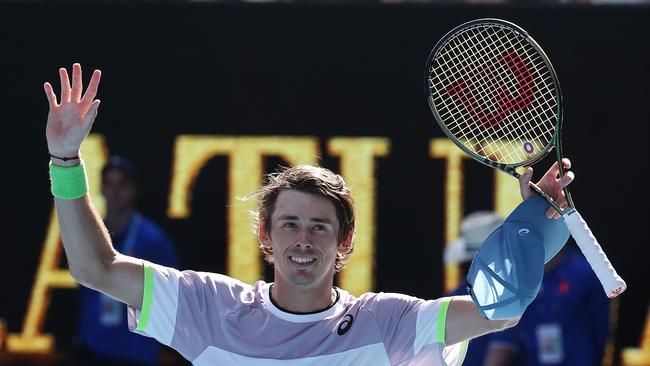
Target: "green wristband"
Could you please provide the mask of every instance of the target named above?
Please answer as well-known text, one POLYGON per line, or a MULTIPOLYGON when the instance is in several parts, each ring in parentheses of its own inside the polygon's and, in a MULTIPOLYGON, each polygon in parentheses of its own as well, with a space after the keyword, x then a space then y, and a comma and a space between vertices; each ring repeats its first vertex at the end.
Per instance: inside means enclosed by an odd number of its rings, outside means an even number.
POLYGON ((54 165, 50 162, 49 169, 50 167, 51 191, 54 197, 62 199, 76 199, 82 197, 88 193, 87 181, 83 162, 75 166, 66 167, 54 165))

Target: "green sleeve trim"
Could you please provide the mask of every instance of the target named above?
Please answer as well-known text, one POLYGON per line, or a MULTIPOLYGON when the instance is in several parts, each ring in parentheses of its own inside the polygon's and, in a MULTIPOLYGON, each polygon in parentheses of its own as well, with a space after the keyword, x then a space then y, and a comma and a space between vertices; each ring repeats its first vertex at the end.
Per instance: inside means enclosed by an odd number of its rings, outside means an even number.
POLYGON ((150 314, 153 291, 153 270, 150 265, 145 263, 144 266, 144 285, 142 307, 140 314, 136 331, 144 331, 148 324, 150 314))
POLYGON ((445 344, 446 317, 451 298, 442 299, 438 313, 438 318, 436 322, 437 326, 436 335, 436 342, 440 343, 445 344))

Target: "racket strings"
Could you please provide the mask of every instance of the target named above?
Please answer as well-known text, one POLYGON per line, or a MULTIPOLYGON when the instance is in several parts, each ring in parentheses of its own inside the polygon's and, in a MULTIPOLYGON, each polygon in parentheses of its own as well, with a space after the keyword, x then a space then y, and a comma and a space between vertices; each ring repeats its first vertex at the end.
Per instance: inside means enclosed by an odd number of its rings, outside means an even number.
MULTIPOLYGON (((494 52, 484 52, 484 49, 476 49, 475 45, 472 43, 471 48, 472 55, 468 55, 467 50, 458 46, 453 48, 451 46, 449 49, 452 53, 455 51, 460 50, 463 56, 470 60, 469 66, 474 70, 477 70, 479 64, 488 65, 482 69, 490 69, 495 67, 496 65, 491 61, 496 59, 494 52), (478 56, 482 57, 478 60, 472 56, 478 56)), ((477 127, 468 131, 462 127, 471 127, 471 125, 461 126, 461 128, 460 132, 465 139, 468 139, 467 132, 472 133, 474 138, 478 140, 482 140, 486 139, 482 135, 484 130, 477 127)), ((485 39, 481 33, 474 33, 475 37, 471 37, 467 40, 476 42, 476 38, 481 36, 480 42, 485 43, 485 39)), ((479 83, 477 88, 479 93, 485 95, 489 91, 484 90, 484 86, 479 83)), ((460 55, 454 54, 449 60, 459 59, 460 55)), ((490 98, 486 102, 491 103, 490 98)), ((492 38, 491 42, 495 42, 492 38)), ((492 81, 496 78, 492 77, 492 81)), ((493 92, 489 94, 494 94, 493 92)))
MULTIPOLYGON (((494 96, 497 92, 494 91, 495 87, 490 90, 485 90, 482 85, 479 84, 478 92, 484 95, 488 94, 489 97, 492 97, 487 101, 494 100, 494 96)), ((506 79, 510 75, 502 70, 502 66, 497 63, 493 62, 486 67, 488 70, 493 69, 496 67, 499 67, 498 73, 501 75, 505 75, 506 79)), ((485 58, 487 57, 492 60, 499 60, 493 49, 491 52, 483 52, 484 58, 479 61, 485 63, 485 58)), ((527 89, 527 95, 524 100, 524 107, 529 103, 530 97, 530 87, 525 84, 523 86, 519 86, 523 89, 527 89)), ((496 77, 492 76, 489 80, 492 86, 498 85, 495 81, 496 77)), ((505 125, 500 125, 501 128, 498 129, 497 133, 501 132, 502 135, 504 131, 507 132, 507 129, 504 129, 505 125)), ((490 39, 486 42, 493 42, 500 40, 499 39, 495 39, 494 35, 490 35, 490 39)), ((502 109, 499 114, 495 114, 492 118, 500 118, 498 117, 505 112, 502 109)), ((514 104, 509 103, 504 106, 508 109, 512 109, 514 104)), ((473 60, 472 65, 476 71, 476 60, 473 60)), ((526 80, 527 84, 531 83, 531 79, 528 74, 528 80, 526 80)), ((482 37, 480 41, 485 43, 486 41, 485 37, 482 37)), ((512 155, 512 151, 508 151, 505 155, 512 155)), ((493 127, 500 124, 496 123, 490 125, 493 127)), ((512 139, 516 137, 510 134, 512 136, 508 136, 512 139)), ((508 145, 507 144, 502 147, 507 149, 508 145)), ((479 115, 475 116, 480 118, 484 116, 479 115)), ((481 33, 478 33, 479 37, 481 36, 481 33)), ((479 75, 485 72, 480 72, 479 75)), ((515 83, 510 82, 511 85, 515 83)), ((511 56, 511 53, 507 54, 511 56)), ((478 51, 483 51, 482 49, 478 51)), ((493 107, 493 105, 489 107, 493 107)), ((483 75, 480 76, 483 77, 483 75)))
POLYGON ((543 151, 552 139, 555 131, 557 102, 553 76, 536 49, 526 40, 507 28, 492 24, 465 29, 452 37, 438 53, 429 70, 429 84, 432 100, 445 126, 455 138, 472 150, 492 160, 503 163, 519 163, 530 159, 543 151))
MULTIPOLYGON (((526 99, 530 100, 530 95, 527 95, 524 100, 524 107, 528 104, 528 100, 527 102, 526 99)), ((512 109, 513 104, 511 103, 508 104, 510 105, 506 104, 506 108, 511 109, 512 109)), ((488 79, 494 84, 494 80, 497 79, 493 76, 490 77, 492 78, 488 79)), ((531 89, 524 84, 521 88, 530 90, 531 89)), ((499 72, 500 74, 508 76, 507 72, 505 75, 501 69, 499 72)), ((496 59, 494 54, 493 54, 491 56, 490 54, 492 60, 496 59)), ((495 92, 494 91, 490 91, 491 96, 494 96, 495 92)), ((485 91, 480 89, 479 87, 479 92, 481 92, 485 93, 485 91)), ((492 39, 488 41, 494 41, 494 36, 491 36, 492 39)), ((480 72, 481 76, 483 77, 484 72, 480 72)), ((509 152, 508 151, 507 155, 511 155, 513 153, 509 152)), ((504 145, 505 148, 509 147, 507 146, 509 145, 504 145)), ((482 41, 485 41, 485 39, 482 39, 482 41)), ((528 83, 530 83, 530 80, 528 80, 528 83)), ((527 90, 526 92, 529 94, 530 94, 527 90)), ((497 118, 500 116, 496 115, 497 118)), ((495 66, 499 64, 494 64, 495 66)), ((481 117, 480 115, 477 117, 481 117)), ((510 62, 511 64, 513 63, 511 62, 510 62)), ((519 62, 518 62, 519 64, 521 63, 519 62)), ((517 107, 516 104, 515 107, 517 107)), ((507 54, 510 55, 512 54, 507 54)), ((475 116, 476 118, 476 113, 475 116)))

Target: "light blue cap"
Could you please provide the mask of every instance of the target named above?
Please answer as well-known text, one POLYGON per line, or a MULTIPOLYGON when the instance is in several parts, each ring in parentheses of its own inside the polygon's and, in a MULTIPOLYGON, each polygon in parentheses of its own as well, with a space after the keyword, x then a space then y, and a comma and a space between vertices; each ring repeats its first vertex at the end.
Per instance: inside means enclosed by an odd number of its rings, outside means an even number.
POLYGON ((569 232, 563 221, 546 218, 545 213, 550 206, 546 200, 539 196, 532 196, 520 204, 506 219, 503 224, 488 236, 476 254, 468 272, 468 290, 479 310, 486 318, 494 320, 510 319, 520 317, 539 292, 544 271, 544 264, 556 255, 569 238, 569 232))

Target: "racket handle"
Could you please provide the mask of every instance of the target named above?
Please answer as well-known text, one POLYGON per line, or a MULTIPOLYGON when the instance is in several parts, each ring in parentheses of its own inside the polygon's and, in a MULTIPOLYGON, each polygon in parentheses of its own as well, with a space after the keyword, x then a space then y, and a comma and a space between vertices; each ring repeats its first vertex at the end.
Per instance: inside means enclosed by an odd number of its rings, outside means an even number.
POLYGON ((572 236, 576 242, 601 283, 608 297, 613 298, 621 294, 627 287, 625 282, 617 273, 585 221, 575 209, 571 209, 563 215, 564 220, 572 236))

